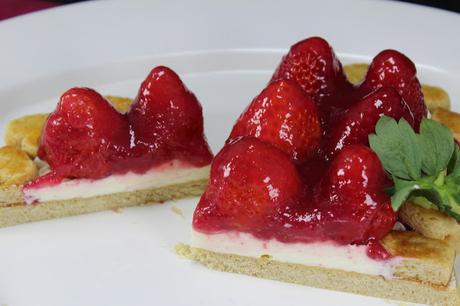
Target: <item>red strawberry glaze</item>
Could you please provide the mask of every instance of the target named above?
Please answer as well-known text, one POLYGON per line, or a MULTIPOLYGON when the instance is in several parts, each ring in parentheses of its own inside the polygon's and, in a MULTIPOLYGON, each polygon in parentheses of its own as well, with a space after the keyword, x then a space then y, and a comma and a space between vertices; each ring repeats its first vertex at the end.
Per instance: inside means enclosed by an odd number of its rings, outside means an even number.
POLYGON ((337 109, 342 109, 350 106, 350 97, 352 86, 347 80, 344 74, 341 63, 336 56, 332 48, 327 41, 319 37, 312 37, 301 41, 293 45, 286 56, 284 56, 280 64, 272 77, 271 82, 284 79, 288 79, 296 81, 312 98, 318 105, 322 113, 326 114, 337 109), (341 99, 335 99, 339 93, 341 99))
POLYGON ((153 160, 155 164, 176 158, 186 161, 196 166, 204 166, 209 164, 213 157, 206 140, 204 136, 202 108, 194 94, 187 89, 176 73, 167 67, 160 66, 153 69, 141 85, 136 98, 130 110, 126 115, 134 133, 134 147, 132 156, 137 163, 151 165, 153 160))
POLYGON ((414 127, 414 119, 412 113, 407 105, 394 88, 390 87, 382 87, 366 96, 335 118, 334 125, 330 124, 325 140, 325 156, 329 158, 346 146, 352 144, 364 144, 368 145, 368 135, 374 132, 375 126, 380 117, 384 115, 398 119, 404 117, 414 127))
POLYGON ((293 160, 301 161, 305 160, 309 157, 318 149, 321 131, 318 116, 315 105, 311 99, 295 82, 287 80, 281 80, 269 84, 252 102, 240 117, 234 126, 229 138, 228 142, 240 136, 252 136, 268 142, 274 145, 291 156, 293 160))
POLYGON ((329 238, 344 243, 353 243, 364 244, 371 238, 380 239, 392 228, 396 220, 396 216, 390 205, 390 199, 384 190, 388 185, 387 177, 377 155, 367 147, 362 145, 350 145, 341 150, 331 163, 329 167, 319 183, 315 188, 313 196, 316 208, 330 212, 325 217, 327 221, 327 231, 329 238), (373 225, 377 220, 378 226, 373 225))
POLYGON ((57 175, 55 171, 51 171, 39 177, 35 180, 27 183, 24 187, 25 188, 38 188, 48 186, 54 186, 60 184, 64 179, 64 177, 57 175))
POLYGON ((340 244, 365 243, 370 239, 380 239, 391 229, 395 221, 395 213, 389 207, 390 200, 383 190, 386 183, 382 166, 375 153, 364 146, 350 146, 340 152, 316 188, 312 197, 307 196, 302 189, 301 177, 294 164, 283 152, 272 146, 250 137, 245 137, 225 146, 217 156, 212 164, 210 182, 195 211, 193 222, 194 230, 206 233, 214 233, 231 230, 247 232, 261 239, 277 239, 283 242, 309 242, 331 240, 340 244), (375 219, 379 219, 380 226, 375 229, 369 226, 375 219), (353 185, 347 183, 348 180, 356 180, 353 185))
POLYGON ((367 255, 371 258, 372 258, 376 260, 386 260, 392 257, 390 253, 383 247, 381 243, 374 239, 372 239, 368 242, 367 255))
POLYGON ((397 90, 409 107, 414 116, 415 122, 415 126, 418 127, 423 117, 427 116, 427 108, 424 102, 420 84, 416 76, 416 68, 413 62, 407 57, 398 51, 392 50, 384 50, 377 55, 373 60, 370 66, 363 83, 359 86, 358 91, 365 93, 383 87, 391 87, 397 90))
POLYGON ((201 106, 196 98, 185 86, 171 69, 161 66, 153 69, 141 86, 137 97, 127 114, 121 114, 104 98, 94 90, 87 88, 72 88, 62 95, 56 109, 48 118, 44 127, 37 156, 49 164, 54 175, 39 178, 29 185, 37 187, 44 184, 53 185, 57 177, 97 179, 113 174, 119 174, 130 172, 142 173, 177 158, 185 165, 200 167, 209 164, 213 158, 203 133, 203 119, 201 106))
POLYGON ((302 184, 296 168, 288 156, 275 147, 252 137, 246 137, 237 139, 225 146, 215 158, 212 165, 209 186, 203 195, 195 213, 194 226, 205 231, 232 229, 248 232, 256 231, 255 235, 267 225, 273 224, 274 220, 270 220, 276 215, 278 210, 283 210, 285 206, 296 205, 302 196, 302 184))
POLYGON ((43 129, 38 155, 40 159, 47 161, 56 174, 63 177, 79 177, 95 179, 109 175, 113 170, 113 165, 121 161, 127 156, 130 142, 130 128, 125 116, 121 114, 113 107, 97 92, 88 88, 72 88, 62 95, 56 109, 48 118, 43 129))
POLYGON ((196 231, 208 234, 237 231, 249 233, 262 240, 274 239, 288 243, 298 242, 333 241, 339 244, 359 244, 368 246, 367 255, 376 260, 389 259, 390 255, 379 242, 394 226, 396 215, 390 204, 390 197, 384 192, 390 183, 377 155, 368 147, 368 135, 374 132, 377 121, 383 114, 397 119, 405 118, 415 129, 427 112, 416 75, 415 65, 405 56, 396 51, 388 50, 381 53, 373 60, 365 80, 358 86, 354 87, 344 77, 341 65, 328 42, 315 36, 294 45, 283 59, 267 87, 252 102, 237 121, 226 144, 213 161, 210 182, 198 205, 194 215, 193 226, 196 231), (311 99, 303 97, 295 88, 293 82, 298 84, 311 99), (287 129, 290 135, 287 139, 279 136, 287 129), (297 120, 283 120, 297 114, 297 120), (319 142, 316 137, 321 134, 319 142))

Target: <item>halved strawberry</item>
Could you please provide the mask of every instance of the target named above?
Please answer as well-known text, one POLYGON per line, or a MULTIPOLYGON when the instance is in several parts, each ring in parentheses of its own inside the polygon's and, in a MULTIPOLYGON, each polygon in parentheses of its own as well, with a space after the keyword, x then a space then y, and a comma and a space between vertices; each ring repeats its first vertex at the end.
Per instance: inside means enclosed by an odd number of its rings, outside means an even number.
POLYGON ((313 99, 319 106, 321 110, 327 113, 330 108, 335 107, 344 108, 350 103, 349 98, 343 94, 339 97, 332 97, 340 90, 343 92, 352 88, 351 84, 347 80, 343 72, 341 64, 337 58, 332 48, 327 41, 319 37, 312 37, 301 41, 293 45, 286 56, 284 56, 273 76, 271 82, 286 79, 290 79, 296 81, 313 99))
POLYGON ((295 165, 284 153, 273 146, 251 137, 242 137, 228 144, 217 154, 212 164, 209 184, 195 211, 193 220, 194 228, 204 232, 213 232, 226 229, 250 232, 256 235, 270 228, 277 211, 287 206, 295 206, 302 193, 302 184, 295 165))
POLYGON ((72 88, 62 95, 56 109, 48 118, 43 129, 38 155, 40 159, 47 161, 56 174, 63 177, 88 178, 99 178, 114 172, 114 166, 121 160, 126 157, 130 142, 129 125, 124 115, 120 114, 110 103, 94 90, 87 88, 72 88))
POLYGON ((136 98, 127 115, 132 127, 135 137, 135 156, 151 161, 159 161, 173 157, 188 161, 195 165, 202 166, 210 163, 212 155, 203 132, 203 118, 201 106, 194 94, 188 90, 175 72, 165 66, 158 66, 153 69, 141 85, 136 98))
POLYGON ((365 244, 370 238, 380 239, 391 230, 396 220, 396 216, 390 205, 390 198, 384 191, 388 184, 385 172, 377 155, 368 147, 361 145, 352 145, 344 148, 335 158, 317 187, 314 196, 317 208, 323 211, 324 231, 329 238, 344 244, 351 243, 365 244))
POLYGON ((356 144, 368 145, 368 135, 374 132, 376 123, 382 115, 384 115, 399 119, 403 117, 412 125, 414 125, 414 119, 412 113, 407 105, 394 88, 390 87, 382 87, 364 98, 348 109, 337 118, 330 125, 330 129, 327 134, 328 139, 324 154, 330 158, 347 145, 356 144))
POLYGON ((230 135, 228 142, 240 136, 252 136, 272 144, 289 155, 294 160, 301 161, 307 159, 317 148, 319 144, 320 134, 320 126, 316 108, 310 97, 297 85, 293 81, 283 80, 271 83, 258 95, 241 115, 234 126, 230 135))
POLYGON ((413 62, 403 54, 394 50, 384 50, 377 55, 373 60, 369 68, 364 81, 359 88, 360 91, 367 93, 381 87, 392 87, 397 90, 408 105, 414 116, 415 122, 415 126, 418 127, 423 117, 427 116, 427 108, 424 102, 423 95, 421 91, 421 87, 416 75, 416 68, 413 62))

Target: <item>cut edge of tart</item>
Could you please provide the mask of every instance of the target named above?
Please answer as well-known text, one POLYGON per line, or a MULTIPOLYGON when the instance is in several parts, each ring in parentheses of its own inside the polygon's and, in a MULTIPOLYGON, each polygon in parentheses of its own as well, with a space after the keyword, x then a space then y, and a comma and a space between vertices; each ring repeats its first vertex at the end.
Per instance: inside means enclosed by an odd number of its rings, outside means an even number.
POLYGON ((122 175, 114 175, 97 180, 79 179, 67 180, 59 185, 36 189, 24 189, 24 185, 37 178, 40 171, 48 167, 41 162, 32 160, 26 153, 14 147, 7 146, 0 148, 0 227, 4 227, 36 221, 128 207, 153 204, 182 198, 200 196, 208 183, 209 166, 197 168, 181 168, 180 162, 172 161, 170 167, 164 167, 167 171, 157 171, 153 170, 144 174, 129 173, 122 175))
MULTIPOLYGON (((258 249, 254 250, 253 246, 244 251, 244 244, 249 240, 237 239, 237 234, 222 241, 222 235, 218 233, 220 241, 218 246, 212 236, 195 238, 193 245, 178 244, 175 251, 185 258, 199 262, 212 269, 242 274, 325 289, 340 291, 402 301, 407 301, 432 305, 459 305, 460 301, 457 289, 455 276, 453 272, 454 252, 446 243, 438 240, 427 238, 412 232, 391 232, 381 242, 394 257, 388 261, 375 261, 374 271, 380 270, 387 274, 366 273, 353 271, 351 267, 361 264, 362 256, 355 256, 345 249, 333 250, 337 253, 341 251, 342 268, 338 268, 337 263, 330 265, 325 264, 317 265, 306 264, 287 258, 271 249, 272 244, 261 241, 258 249)), ((310 256, 316 257, 321 254, 304 245, 303 251, 310 250, 310 256)), ((293 253, 304 255, 296 246, 289 245, 293 253)), ((338 258, 334 254, 328 253, 331 257, 338 258)), ((327 251, 331 252, 331 248, 325 247, 327 251)))
MULTIPOLYGON (((64 200, 46 201, 35 204, 26 205, 23 203, 10 203, 0 207, 0 227, 6 227, 31 222, 90 213, 107 210, 113 210, 135 206, 158 204, 172 200, 198 196, 202 193, 207 183, 207 178, 202 179, 192 180, 182 183, 169 185, 147 189, 124 192, 120 192, 84 198, 75 198, 64 200)), ((17 189, 0 190, 0 196, 8 197, 7 193, 10 193, 12 197, 17 198, 17 196, 22 194, 19 188, 17 189)))
POLYGON ((7 146, 0 148, 0 227, 41 220, 133 206, 153 204, 181 198, 199 196, 207 184, 212 155, 203 133, 203 123, 201 106, 193 94, 189 91, 172 70, 161 66, 153 69, 142 85, 134 107, 132 99, 114 96, 103 97, 91 89, 81 88, 70 89, 62 96, 57 108, 51 115, 47 114, 30 115, 12 120, 7 126, 5 140, 7 146), (117 134, 116 128, 121 121, 121 127, 131 125, 125 134, 117 134), (102 172, 98 169, 98 160, 103 163, 102 172), (130 108, 139 114, 131 115, 130 108), (138 117, 132 120, 127 117, 132 115, 138 117), (108 130, 100 124, 109 124, 108 130), (66 125, 64 129, 60 128, 63 121, 66 125), (86 160, 95 162, 85 165, 86 160), (178 115, 178 124, 173 122, 178 115), (151 127, 152 134, 147 133, 151 127), (127 145, 122 147, 119 143, 127 145))

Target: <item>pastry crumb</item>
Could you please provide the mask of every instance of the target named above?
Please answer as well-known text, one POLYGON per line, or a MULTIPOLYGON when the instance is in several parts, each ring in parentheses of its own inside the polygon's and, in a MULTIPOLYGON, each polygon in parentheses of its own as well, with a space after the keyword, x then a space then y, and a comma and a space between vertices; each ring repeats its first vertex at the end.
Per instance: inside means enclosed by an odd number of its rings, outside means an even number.
POLYGON ((182 217, 184 217, 182 209, 179 208, 175 206, 172 206, 171 209, 172 212, 182 217))

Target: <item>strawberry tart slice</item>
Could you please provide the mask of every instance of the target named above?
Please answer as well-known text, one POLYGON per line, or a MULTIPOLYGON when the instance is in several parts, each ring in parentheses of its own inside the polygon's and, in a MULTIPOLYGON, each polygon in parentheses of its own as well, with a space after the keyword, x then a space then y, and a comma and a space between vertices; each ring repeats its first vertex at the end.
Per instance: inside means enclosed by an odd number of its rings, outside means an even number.
POLYGON ((200 195, 207 183, 212 155, 204 135, 202 109, 196 97, 185 86, 175 72, 168 68, 159 66, 153 69, 141 85, 136 98, 127 112, 120 112, 107 100, 94 90, 87 88, 71 88, 62 95, 54 112, 49 115, 43 125, 37 156, 32 163, 27 154, 13 147, 3 151, 2 159, 10 160, 2 170, 0 175, 20 177, 21 181, 0 179, 0 226, 7 226, 26 222, 130 206, 158 203, 177 198, 200 195))
POLYGON ((394 147, 393 136, 407 135, 407 143, 425 122, 427 113, 413 63, 401 53, 391 50, 381 52, 374 60, 364 82, 357 86, 350 85, 343 73, 341 65, 327 41, 314 37, 297 43, 283 59, 269 84, 252 102, 238 119, 224 147, 214 158, 211 168, 210 181, 194 213, 191 245, 179 244, 176 249, 179 254, 215 269, 317 287, 406 301, 436 305, 459 305, 453 268, 455 253, 445 242, 424 237, 414 232, 394 230, 397 219, 394 202, 398 200, 386 193, 394 184, 385 154, 394 147), (377 134, 369 142, 369 135, 377 130, 377 134))

